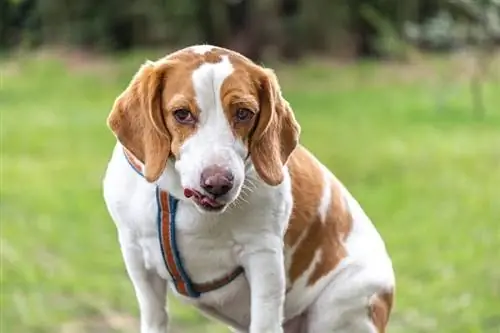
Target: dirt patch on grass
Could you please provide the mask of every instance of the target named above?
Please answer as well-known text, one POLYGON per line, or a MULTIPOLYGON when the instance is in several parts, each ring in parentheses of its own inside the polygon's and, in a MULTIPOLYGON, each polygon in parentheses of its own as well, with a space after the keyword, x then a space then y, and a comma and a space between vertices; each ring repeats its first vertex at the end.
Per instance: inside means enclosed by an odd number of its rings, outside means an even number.
POLYGON ((83 50, 66 49, 60 48, 62 49, 50 49, 44 50, 36 54, 36 57, 42 60, 45 59, 55 59, 63 63, 68 70, 74 72, 81 72, 105 75, 112 73, 116 70, 116 63, 114 62, 108 57, 83 50))
POLYGON ((79 50, 62 48, 45 48, 37 51, 19 51, 10 53, 8 57, 0 62, 0 73, 3 75, 17 75, 22 69, 22 64, 28 61, 40 62, 49 61, 54 61, 62 64, 67 70, 78 73, 89 73, 102 75, 106 75, 114 72, 117 66, 110 56, 101 55, 83 50, 79 50))
POLYGON ((87 318, 85 319, 77 320, 62 324, 59 333, 112 333, 119 332, 121 333, 136 332, 139 326, 137 320, 131 316, 123 314, 116 313, 105 316, 87 318))
POLYGON ((5 60, 0 63, 0 80, 5 77, 14 76, 19 74, 20 72, 20 67, 19 63, 14 60, 5 60))

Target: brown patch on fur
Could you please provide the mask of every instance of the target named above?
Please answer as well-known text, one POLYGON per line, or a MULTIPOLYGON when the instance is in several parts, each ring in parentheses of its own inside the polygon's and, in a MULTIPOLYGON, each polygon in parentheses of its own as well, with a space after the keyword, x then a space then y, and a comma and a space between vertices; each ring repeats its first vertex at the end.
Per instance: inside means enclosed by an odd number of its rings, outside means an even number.
POLYGON ((279 84, 276 76, 272 70, 267 69, 263 69, 263 74, 259 81, 259 90, 260 110, 257 123, 250 141, 250 151, 253 164, 260 177, 269 185, 273 186, 281 183, 284 179, 283 166, 287 163, 290 156, 298 145, 301 128, 297 122, 289 104, 282 96, 279 84))
POLYGON ((170 152, 170 137, 161 118, 161 99, 164 77, 169 69, 169 64, 156 64, 148 62, 142 65, 127 88, 116 100, 107 121, 108 125, 122 144, 145 165, 145 177, 149 182, 157 179, 163 170, 170 152))
POLYGON ((393 291, 389 291, 387 292, 379 293, 372 296, 371 303, 369 309, 369 313, 370 317, 373 322, 379 333, 385 333, 386 329, 389 319, 393 304, 393 291))
POLYGON ((255 115, 259 113, 258 94, 258 89, 254 83, 257 73, 251 71, 243 70, 239 67, 236 67, 233 73, 228 77, 226 79, 221 87, 220 96, 226 117, 235 135, 248 145, 248 138, 252 129, 254 126, 257 119, 255 115), (255 114, 253 118, 245 122, 240 122, 236 121, 236 114, 239 108, 247 108, 255 114))
POLYGON ((285 244, 290 247, 296 244, 299 239, 303 238, 297 250, 293 253, 291 265, 288 273, 292 284, 309 267, 312 261, 319 244, 318 241, 321 237, 322 227, 317 208, 321 199, 323 184, 323 176, 317 164, 308 155, 303 147, 299 147, 291 156, 287 165, 292 179, 292 192, 294 200, 294 205, 289 226, 285 235, 285 244), (306 236, 302 236, 304 232, 306 236))
POLYGON ((196 124, 181 124, 174 118, 174 111, 181 109, 188 109, 195 117, 199 117, 199 110, 195 100, 195 93, 191 80, 185 80, 186 75, 189 75, 196 67, 197 63, 194 63, 187 67, 185 64, 179 65, 172 71, 171 76, 166 80, 163 95, 164 104, 163 113, 163 118, 167 129, 171 137, 171 153, 178 159, 180 148, 187 138, 194 134, 197 128, 196 124))
POLYGON ((324 221, 320 216, 319 209, 323 194, 324 180, 324 172, 319 164, 305 148, 299 146, 290 157, 288 164, 289 171, 292 179, 292 190, 294 201, 294 205, 289 226, 285 236, 285 243, 287 247, 298 246, 292 256, 290 268, 288 273, 292 285, 310 266, 317 251, 321 251, 321 258, 308 278, 308 284, 312 285, 322 277, 332 271, 346 255, 342 241, 348 233, 351 227, 351 218, 348 212, 337 180, 333 176, 327 186, 331 186, 332 196, 324 221))
POLYGON ((352 218, 345 204, 338 181, 332 178, 331 200, 328 212, 323 223, 325 227, 322 234, 323 240, 322 248, 323 252, 321 260, 316 266, 308 280, 308 284, 312 285, 321 278, 326 275, 335 268, 340 260, 346 256, 346 252, 342 242, 346 238, 350 231, 352 226, 352 218))

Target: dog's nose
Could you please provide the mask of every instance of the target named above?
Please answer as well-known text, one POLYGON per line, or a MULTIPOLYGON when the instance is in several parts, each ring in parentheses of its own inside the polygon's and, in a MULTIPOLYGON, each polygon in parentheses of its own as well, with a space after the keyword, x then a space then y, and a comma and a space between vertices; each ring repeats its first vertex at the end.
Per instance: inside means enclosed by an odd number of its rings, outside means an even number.
POLYGON ((234 175, 227 169, 216 165, 207 167, 203 170, 201 174, 200 185, 204 190, 211 194, 215 196, 221 196, 229 192, 233 186, 234 175))

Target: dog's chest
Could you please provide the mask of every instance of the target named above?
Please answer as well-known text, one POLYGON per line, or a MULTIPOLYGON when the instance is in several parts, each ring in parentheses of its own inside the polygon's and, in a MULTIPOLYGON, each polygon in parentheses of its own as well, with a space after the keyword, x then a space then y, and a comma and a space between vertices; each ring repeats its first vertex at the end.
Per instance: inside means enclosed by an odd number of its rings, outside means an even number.
MULTIPOLYGON (((226 274, 236 266, 238 246, 234 241, 228 227, 228 221, 223 220, 217 221, 215 217, 202 218, 191 209, 180 204, 175 217, 175 223, 171 226, 175 229, 176 239, 175 244, 178 250, 179 256, 183 266, 189 274, 194 283, 202 283, 220 277, 219 273, 226 274)), ((155 209, 142 218, 147 223, 139 223, 139 237, 138 242, 142 249, 146 266, 150 269, 155 269, 166 279, 168 275, 162 253, 160 242, 157 213, 155 209)))
POLYGON ((231 219, 223 218, 219 215, 201 215, 192 205, 180 203, 175 217, 176 221, 175 223, 177 243, 180 257, 187 272, 195 283, 206 283, 220 278, 232 272, 238 265, 238 253, 239 247, 234 240, 231 230, 231 219))
MULTIPOLYGON (((204 216, 199 214, 194 207, 179 203, 175 220, 176 243, 180 260, 191 281, 196 284, 204 284, 221 278, 233 272, 238 266, 238 253, 241 247, 233 240, 230 224, 242 222, 228 219, 222 219, 218 216, 204 216)), ((216 290, 202 294, 199 298, 191 298, 183 296, 176 291, 161 253, 157 221, 153 216, 149 216, 147 226, 142 232, 142 236, 139 241, 143 254, 146 267, 157 271, 159 275, 168 280, 174 294, 186 302, 196 306, 209 307, 216 313, 222 314, 235 325, 247 325, 249 320, 248 316, 250 303, 248 282, 242 273, 236 279, 216 290)))

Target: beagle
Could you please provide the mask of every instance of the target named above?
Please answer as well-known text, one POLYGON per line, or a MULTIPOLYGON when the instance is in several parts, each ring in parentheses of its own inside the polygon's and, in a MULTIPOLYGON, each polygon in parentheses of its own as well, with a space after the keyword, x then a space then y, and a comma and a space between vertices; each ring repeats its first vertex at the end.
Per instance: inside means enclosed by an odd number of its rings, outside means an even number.
POLYGON ((228 49, 207 45, 198 45, 182 49, 154 62, 148 61, 142 65, 128 86, 116 99, 106 123, 118 139, 103 181, 104 198, 109 212, 116 225, 123 258, 139 304, 141 333, 168 333, 167 290, 208 316, 222 322, 235 332, 270 333, 385 332, 391 311, 395 282, 393 267, 381 237, 358 203, 329 170, 299 143, 300 127, 289 104, 283 97, 274 71, 255 64, 245 57, 228 49))

